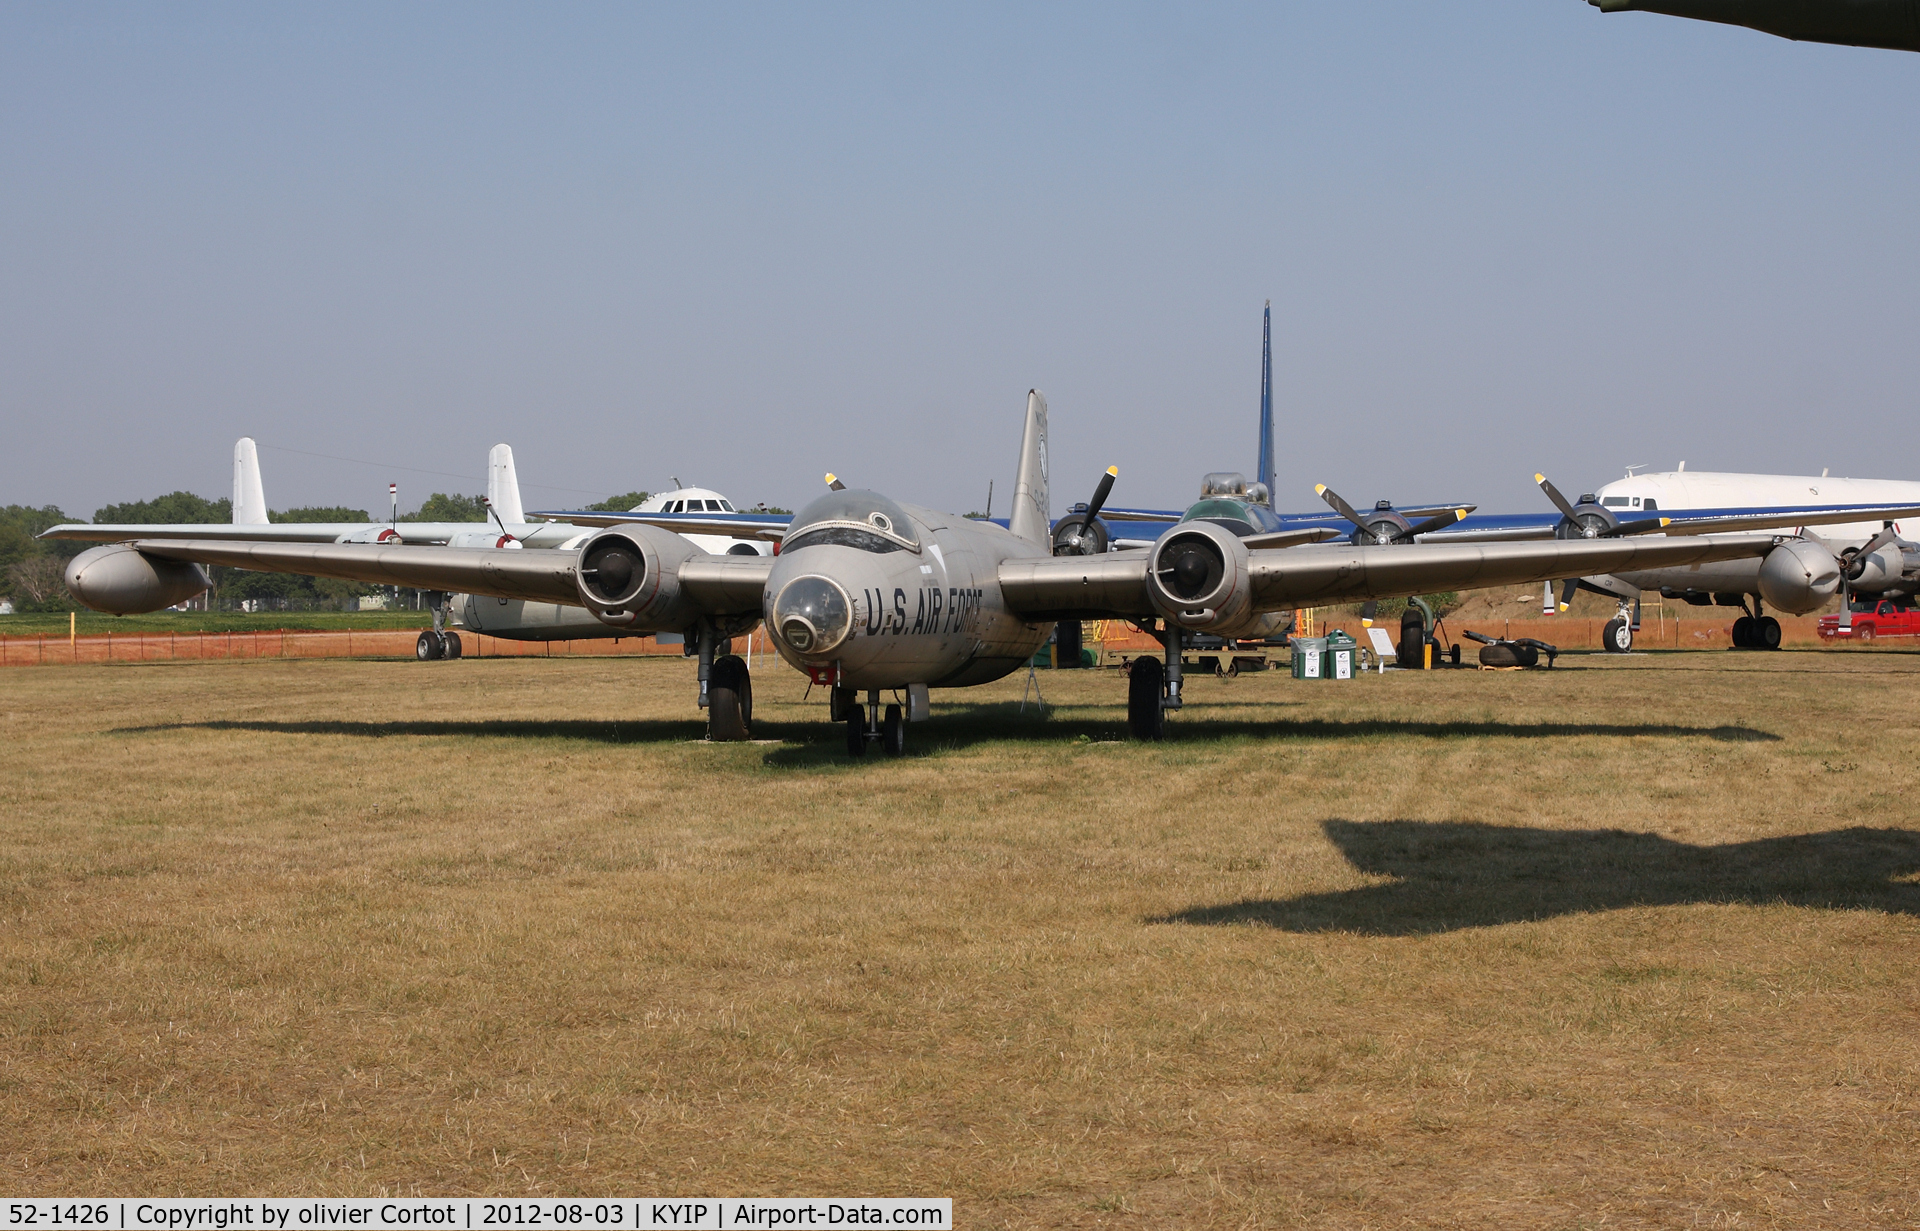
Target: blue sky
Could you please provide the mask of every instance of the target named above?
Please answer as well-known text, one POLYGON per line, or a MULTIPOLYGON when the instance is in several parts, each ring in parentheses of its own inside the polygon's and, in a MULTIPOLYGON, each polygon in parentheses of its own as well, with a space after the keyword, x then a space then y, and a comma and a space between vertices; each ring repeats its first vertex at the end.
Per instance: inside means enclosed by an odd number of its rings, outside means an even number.
POLYGON ((1056 512, 1119 463, 1118 503, 1182 505, 1206 470, 1253 467, 1260 305, 1273 299, 1282 509, 1314 508, 1314 481, 1354 499, 1467 500, 1507 512, 1538 507, 1533 470, 1585 491, 1634 464, 1920 478, 1911 407, 1920 384, 1920 56, 1790 43, 1749 31, 1641 14, 1604 15, 1579 0, 1481 0, 1477 3, 1134 7, 141 6, 5 4, 0 23, 0 503, 59 503, 71 513, 180 488, 225 495, 235 436, 258 438, 270 504, 381 504, 390 478, 413 503, 432 489, 479 490, 487 446, 512 442, 530 507, 553 507, 680 478, 791 506, 813 495, 826 469, 909 500, 965 511, 1010 485, 1025 390, 1038 385, 1053 405, 1056 512))

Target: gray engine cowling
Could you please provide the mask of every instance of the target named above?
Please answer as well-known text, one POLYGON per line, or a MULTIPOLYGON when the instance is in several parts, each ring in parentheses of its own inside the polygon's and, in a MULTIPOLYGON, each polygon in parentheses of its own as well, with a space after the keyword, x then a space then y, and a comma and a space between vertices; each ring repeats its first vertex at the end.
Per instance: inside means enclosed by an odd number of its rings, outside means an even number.
POLYGON ((71 559, 64 573, 65 584, 75 600, 94 610, 119 615, 151 612, 170 607, 206 591, 211 585, 210 577, 199 564, 146 557, 129 544, 119 543, 92 548, 71 559))
POLYGON ((1804 614, 1817 610, 1838 592, 1841 580, 1840 565, 1832 553, 1823 546, 1806 540, 1795 539, 1781 542, 1764 559, 1757 575, 1761 597, 1775 610, 1793 614, 1804 614))
POLYGON ((1248 550, 1234 534, 1219 526, 1202 520, 1180 524, 1165 535, 1151 549, 1147 580, 1149 598, 1160 615, 1182 628, 1231 636, 1253 622, 1248 550))
POLYGON ((602 529, 581 544, 575 582, 583 605, 605 624, 642 631, 677 631, 691 624, 698 614, 681 589, 678 570, 686 560, 703 552, 675 532, 645 524, 633 524, 602 529))

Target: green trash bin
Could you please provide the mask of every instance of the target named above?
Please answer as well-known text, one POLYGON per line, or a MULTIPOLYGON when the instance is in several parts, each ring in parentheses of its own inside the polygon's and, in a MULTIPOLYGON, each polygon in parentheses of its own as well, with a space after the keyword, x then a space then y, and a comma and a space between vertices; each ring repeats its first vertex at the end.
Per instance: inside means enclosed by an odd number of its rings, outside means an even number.
POLYGON ((1326 677, 1338 680, 1348 680, 1354 678, 1358 664, 1358 648, 1356 640, 1341 630, 1336 630, 1326 638, 1326 677))
POLYGON ((1328 639, 1323 637, 1296 637, 1291 638, 1292 658, 1292 678, 1297 679, 1320 679, 1327 678, 1326 668, 1328 639))

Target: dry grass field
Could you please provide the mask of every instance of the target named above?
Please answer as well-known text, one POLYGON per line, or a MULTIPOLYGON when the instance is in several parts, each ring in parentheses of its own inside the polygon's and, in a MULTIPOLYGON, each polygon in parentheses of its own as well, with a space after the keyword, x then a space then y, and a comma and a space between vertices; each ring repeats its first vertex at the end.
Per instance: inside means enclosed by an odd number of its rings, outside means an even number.
POLYGON ((1050 713, 1018 712, 1022 679, 937 699, 904 760, 849 762, 797 674, 768 670, 756 685, 762 744, 702 744, 686 664, 670 661, 256 662, 16 669, 1 676, 0 1188, 11 1194, 951 1194, 962 1226, 1911 1227, 1920 1216, 1920 655, 1805 653, 1569 657, 1553 673, 1392 673, 1344 684, 1198 679, 1166 745, 1119 743, 1124 685, 1115 673, 1042 673, 1050 713))

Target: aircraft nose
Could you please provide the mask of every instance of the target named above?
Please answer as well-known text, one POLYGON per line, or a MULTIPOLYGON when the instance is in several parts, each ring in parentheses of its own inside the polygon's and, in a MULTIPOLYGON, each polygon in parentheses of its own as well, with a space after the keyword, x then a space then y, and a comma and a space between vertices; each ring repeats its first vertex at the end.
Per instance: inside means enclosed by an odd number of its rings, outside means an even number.
POLYGON ((834 581, 818 575, 805 575, 788 582, 781 590, 773 605, 772 629, 791 650, 800 655, 817 656, 829 654, 845 641, 851 630, 852 607, 844 590, 834 581))

